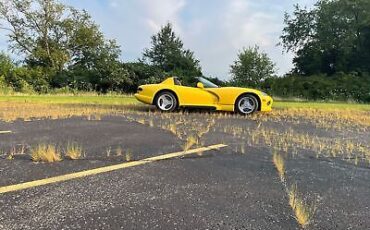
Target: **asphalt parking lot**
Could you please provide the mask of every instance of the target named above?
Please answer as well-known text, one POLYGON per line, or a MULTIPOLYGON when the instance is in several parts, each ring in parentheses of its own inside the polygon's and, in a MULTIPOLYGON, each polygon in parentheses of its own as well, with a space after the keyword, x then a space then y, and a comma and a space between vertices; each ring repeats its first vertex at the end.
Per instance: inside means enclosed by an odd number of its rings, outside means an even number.
MULTIPOLYGON (((260 128, 261 124, 249 120, 227 117, 213 121, 205 119, 209 114, 189 114, 193 126, 208 126, 208 131, 204 132, 198 147, 225 143, 227 147, 154 162, 61 182, 0 194, 0 229, 299 229, 300 227, 289 203, 289 197, 273 163, 271 149, 267 145, 250 143, 249 137, 241 136, 229 132, 223 127, 250 127, 251 131, 260 128)), ((108 116, 93 120, 80 117, 57 120, 16 121, 12 123, 0 122, 0 130, 9 131, 0 135, 0 183, 1 187, 112 165, 121 164, 125 161, 124 157, 115 153, 115 149, 119 148, 132 152, 133 162, 164 154, 183 151, 185 138, 193 130, 186 130, 187 122, 177 124, 177 134, 184 128, 182 135, 175 135, 167 125, 173 121, 167 117, 156 117, 158 114, 149 114, 148 117, 124 116, 108 116), (27 151, 38 143, 52 143, 62 148, 70 141, 81 143, 86 154, 82 160, 65 160, 55 163, 33 163, 27 151), (15 146, 18 150, 23 145, 25 149, 25 154, 16 154, 12 160, 7 159, 7 152, 15 146)), ((295 184, 307 202, 314 205, 314 214, 308 229, 369 229, 370 196, 370 168, 364 165, 355 165, 341 159, 317 157, 305 149, 298 156, 286 158, 286 183, 295 184)), ((318 136, 335 136, 333 131, 319 130, 308 125, 300 127, 292 126, 298 132, 307 132, 314 133, 318 136)), ((286 125, 271 122, 261 125, 281 131, 287 129, 286 125)))

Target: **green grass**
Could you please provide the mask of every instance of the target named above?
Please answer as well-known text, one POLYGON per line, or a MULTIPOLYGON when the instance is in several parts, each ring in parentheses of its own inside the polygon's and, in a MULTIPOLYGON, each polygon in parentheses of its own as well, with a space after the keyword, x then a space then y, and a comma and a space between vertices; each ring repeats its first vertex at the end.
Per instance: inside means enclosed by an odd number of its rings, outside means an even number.
POLYGON ((111 105, 121 105, 134 104, 139 102, 132 96, 128 95, 111 95, 107 96, 89 95, 79 95, 75 96, 69 95, 30 95, 32 96, 24 95, 13 95, 9 96, 0 96, 0 102, 27 102, 34 103, 57 104, 88 104, 111 105))

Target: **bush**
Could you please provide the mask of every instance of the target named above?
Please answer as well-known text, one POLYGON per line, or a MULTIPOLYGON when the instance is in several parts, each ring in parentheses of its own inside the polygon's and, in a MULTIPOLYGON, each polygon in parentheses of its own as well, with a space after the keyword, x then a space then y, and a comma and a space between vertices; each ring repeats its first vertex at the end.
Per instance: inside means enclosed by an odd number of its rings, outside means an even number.
POLYGON ((282 78, 272 78, 266 79, 262 85, 262 89, 274 96, 285 97, 296 97, 311 100, 335 100, 346 101, 350 100, 358 102, 370 102, 370 75, 367 73, 352 73, 348 74, 342 73, 338 73, 332 76, 320 75, 307 76, 289 75, 282 78))
POLYGON ((14 92, 13 88, 9 87, 5 80, 5 77, 1 75, 0 76, 0 93, 1 95, 5 95, 12 94, 14 92))
POLYGON ((49 90, 49 85, 47 81, 47 75, 42 68, 15 67, 13 71, 9 73, 5 76, 5 80, 7 84, 11 87, 17 92, 27 93, 31 94, 36 92, 41 93, 47 93, 49 90))
POLYGON ((71 88, 67 86, 64 86, 66 87, 52 89, 49 93, 54 94, 64 94, 69 95, 73 94, 74 95, 78 94, 78 90, 71 88))

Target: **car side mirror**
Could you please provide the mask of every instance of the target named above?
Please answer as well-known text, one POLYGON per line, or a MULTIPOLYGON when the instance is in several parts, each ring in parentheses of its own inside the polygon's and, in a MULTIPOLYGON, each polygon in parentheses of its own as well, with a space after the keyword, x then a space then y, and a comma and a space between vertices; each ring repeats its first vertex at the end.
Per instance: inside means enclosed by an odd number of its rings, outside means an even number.
POLYGON ((204 89, 204 87, 203 83, 199 82, 197 84, 197 88, 204 89))

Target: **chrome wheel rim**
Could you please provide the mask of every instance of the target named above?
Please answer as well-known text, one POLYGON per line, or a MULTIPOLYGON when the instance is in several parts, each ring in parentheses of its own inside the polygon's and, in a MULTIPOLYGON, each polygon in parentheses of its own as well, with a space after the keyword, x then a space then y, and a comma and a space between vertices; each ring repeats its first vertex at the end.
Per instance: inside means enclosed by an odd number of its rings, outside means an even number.
POLYGON ((174 104, 174 100, 175 100, 172 95, 168 94, 164 94, 158 97, 158 106, 161 110, 165 111, 169 111, 173 106, 174 104))
POLYGON ((243 97, 243 98, 239 100, 238 106, 239 110, 240 111, 245 114, 249 114, 253 112, 256 108, 257 104, 255 100, 253 98, 249 97, 243 97))

